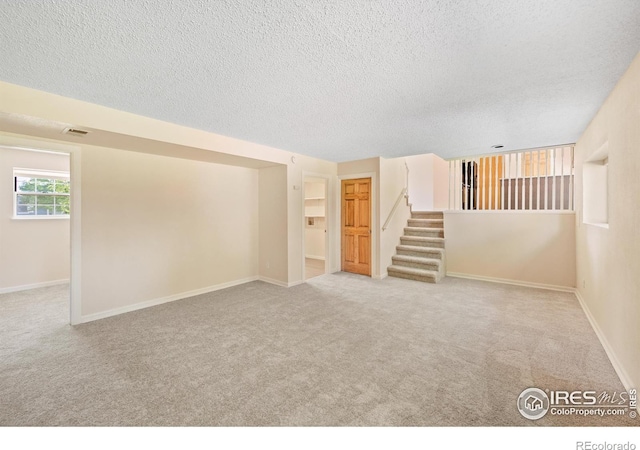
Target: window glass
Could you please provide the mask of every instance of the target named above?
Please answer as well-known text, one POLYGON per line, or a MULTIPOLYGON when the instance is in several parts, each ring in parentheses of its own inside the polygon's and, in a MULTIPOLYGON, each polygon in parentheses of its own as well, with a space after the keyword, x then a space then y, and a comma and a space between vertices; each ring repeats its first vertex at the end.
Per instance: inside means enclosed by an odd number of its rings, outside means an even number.
POLYGON ((15 216, 27 217, 52 216, 68 216, 70 213, 70 182, 68 178, 68 174, 62 174, 59 172, 51 172, 51 177, 47 177, 47 172, 38 170, 31 173, 24 170, 14 170, 15 184, 15 216))

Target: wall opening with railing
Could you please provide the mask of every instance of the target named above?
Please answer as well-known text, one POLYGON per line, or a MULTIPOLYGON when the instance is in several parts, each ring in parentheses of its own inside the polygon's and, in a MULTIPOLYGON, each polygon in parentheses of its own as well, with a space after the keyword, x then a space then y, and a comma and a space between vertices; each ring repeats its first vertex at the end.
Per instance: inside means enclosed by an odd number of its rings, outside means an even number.
POLYGON ((574 211, 574 148, 572 144, 554 147, 535 149, 482 156, 461 158, 449 160, 449 210, 522 210, 536 211, 541 210, 574 211))

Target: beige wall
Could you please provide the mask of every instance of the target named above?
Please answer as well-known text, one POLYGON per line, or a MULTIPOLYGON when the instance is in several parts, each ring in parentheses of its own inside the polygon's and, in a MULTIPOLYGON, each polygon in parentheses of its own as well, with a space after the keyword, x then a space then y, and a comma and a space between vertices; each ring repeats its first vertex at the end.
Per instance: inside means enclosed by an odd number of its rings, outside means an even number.
POLYGON ((309 224, 309 218, 307 219, 307 223, 305 227, 305 257, 321 260, 325 260, 325 220, 321 217, 311 217, 312 224, 309 224))
POLYGON ((483 212, 445 212, 446 265, 448 274, 459 274, 474 277, 482 277, 541 285, 571 288, 575 286, 575 241, 574 214, 560 213, 551 213, 483 212))
POLYGON ((412 206, 415 211, 430 211, 434 209, 433 204, 434 185, 433 180, 433 154, 411 155, 405 158, 407 164, 409 168, 409 177, 408 190, 412 206))
POLYGON ((82 153, 82 316, 92 318, 123 311, 192 291, 204 290, 257 278, 258 272, 258 170, 94 147, 84 147, 82 153))
POLYGON ((259 274, 263 280, 287 286, 288 281, 288 246, 287 193, 287 166, 275 166, 259 170, 259 274))
POLYGON ((379 169, 379 157, 365 159, 352 161, 338 163, 337 167, 337 171, 338 175, 344 178, 346 176, 362 173, 378 173, 379 169))
POLYGON ((70 257, 70 226, 69 219, 13 219, 13 168, 20 168, 69 172, 69 156, 65 154, 56 154, 18 150, 0 147, 0 184, 3 188, 0 192, 0 293, 69 279, 70 257))
POLYGON ((425 154, 410 156, 405 158, 410 171, 409 176, 409 190, 410 202, 414 211, 424 211, 443 210, 448 208, 448 162, 434 154, 425 154))
POLYGON ((405 158, 385 159, 380 157, 380 197, 379 201, 380 207, 380 259, 379 263, 380 271, 380 276, 383 277, 387 275, 387 269, 392 263, 392 257, 396 252, 396 246, 400 244, 400 237, 402 236, 411 212, 406 199, 402 198, 388 224, 386 230, 382 231, 382 227, 389 216, 401 192, 406 186, 406 175, 405 158))
POLYGON ((621 378, 627 386, 640 387, 640 283, 638 279, 640 272, 640 122, 640 53, 629 68, 578 141, 575 148, 576 174, 576 208, 577 288, 621 378), (583 223, 584 202, 583 193, 583 165, 606 142, 609 154, 608 175, 608 229, 583 223))
POLYGON ((215 162, 259 169, 276 164, 286 166, 286 214, 287 243, 279 250, 287 252, 286 262, 275 270, 285 270, 287 285, 299 284, 303 279, 303 253, 304 225, 303 202, 301 195, 304 173, 329 178, 329 192, 327 218, 327 236, 330 251, 327 257, 330 270, 339 270, 339 218, 336 198, 337 164, 237 139, 161 121, 0 81, 0 113, 6 113, 4 117, 0 116, 0 130, 36 138, 70 142, 81 147, 95 146, 215 162), (66 124, 89 130, 91 134, 81 139, 59 133, 66 124))

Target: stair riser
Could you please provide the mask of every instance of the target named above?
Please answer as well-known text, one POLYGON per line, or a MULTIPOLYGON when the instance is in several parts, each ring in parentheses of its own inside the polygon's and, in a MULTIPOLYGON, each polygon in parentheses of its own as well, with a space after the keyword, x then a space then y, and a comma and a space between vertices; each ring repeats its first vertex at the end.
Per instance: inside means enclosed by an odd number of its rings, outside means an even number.
POLYGON ((424 222, 420 220, 409 219, 407 224, 411 227, 430 228, 444 228, 444 226, 443 221, 424 222))
POLYGON ((414 280, 424 282, 434 283, 438 282, 436 277, 428 276, 421 276, 396 272, 389 271, 388 275, 394 277, 414 280))
POLYGON ((442 254, 439 252, 420 252, 412 250, 401 249, 397 249, 396 253, 399 255, 419 257, 426 258, 442 260, 442 254))
POLYGON ((392 259, 392 265, 388 269, 388 276, 424 282, 436 283, 442 279, 445 273, 444 264, 444 250, 445 246, 444 235, 444 216, 442 212, 424 211, 412 212, 412 218, 408 220, 407 226, 404 230, 404 235, 400 237, 400 245, 396 250, 396 255, 392 259), (429 240, 423 241, 410 238, 438 238, 433 241, 429 240))
POLYGON ((409 245, 422 247, 433 248, 444 248, 444 241, 438 241, 430 242, 432 241, 427 242, 410 240, 411 239, 404 239, 402 236, 400 239, 402 245, 409 245))
POLYGON ((443 213, 421 212, 413 212, 412 214, 412 218, 415 219, 428 219, 439 220, 443 220, 443 213))
POLYGON ((425 270, 440 271, 440 264, 431 262, 426 263, 416 262, 412 262, 394 259, 393 260, 393 264, 399 266, 407 267, 425 270))
POLYGON ((405 235, 410 236, 433 237, 444 237, 444 232, 441 230, 434 230, 427 228, 420 228, 416 229, 410 229, 412 230, 405 229, 405 235))

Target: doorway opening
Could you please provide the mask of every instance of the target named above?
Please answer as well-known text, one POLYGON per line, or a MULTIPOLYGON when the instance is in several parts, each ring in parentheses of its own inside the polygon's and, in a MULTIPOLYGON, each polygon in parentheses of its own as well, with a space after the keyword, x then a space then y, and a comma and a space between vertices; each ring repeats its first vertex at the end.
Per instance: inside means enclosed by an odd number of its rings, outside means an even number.
POLYGON ((47 324, 69 323, 70 311, 71 223, 71 162, 70 153, 36 149, 9 145, 0 145, 0 179, 6 190, 0 200, 0 208, 3 212, 1 221, 0 246, 3 250, 0 260, 0 294, 8 313, 47 318, 47 324))
POLYGON ((304 179, 304 257, 305 261, 304 268, 304 280, 322 275, 326 273, 326 241, 327 219, 326 211, 327 209, 327 179, 317 177, 305 176, 304 179))

